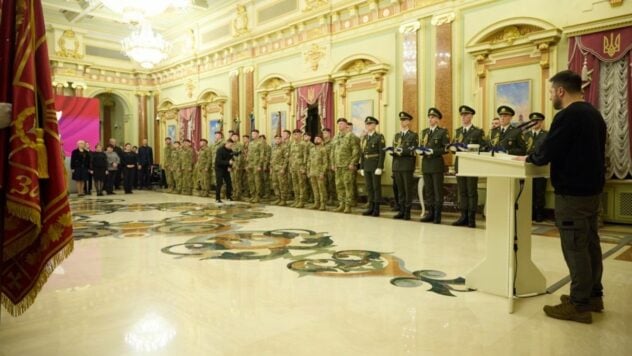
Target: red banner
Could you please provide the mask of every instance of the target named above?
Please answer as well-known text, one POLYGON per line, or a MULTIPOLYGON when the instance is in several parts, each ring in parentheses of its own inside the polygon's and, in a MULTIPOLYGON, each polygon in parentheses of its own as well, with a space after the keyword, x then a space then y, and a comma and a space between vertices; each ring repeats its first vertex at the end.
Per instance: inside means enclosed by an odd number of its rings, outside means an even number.
POLYGON ((2 305, 15 317, 28 309, 54 269, 73 250, 72 220, 68 202, 64 170, 55 109, 41 0, 3 0, 0 39, 3 44, 0 62, 1 83, 0 101, 12 102, 13 106, 11 126, 0 137, 0 144, 5 150, 0 157, 2 161, 3 197, 6 201, 6 210, 4 214, 4 228, 0 239, 2 251, 0 269, 2 305))
POLYGON ((578 49, 582 52, 588 52, 592 54, 601 61, 606 62, 614 62, 623 58, 632 48, 632 26, 621 28, 579 36, 576 37, 576 48, 571 47, 571 51, 578 49))

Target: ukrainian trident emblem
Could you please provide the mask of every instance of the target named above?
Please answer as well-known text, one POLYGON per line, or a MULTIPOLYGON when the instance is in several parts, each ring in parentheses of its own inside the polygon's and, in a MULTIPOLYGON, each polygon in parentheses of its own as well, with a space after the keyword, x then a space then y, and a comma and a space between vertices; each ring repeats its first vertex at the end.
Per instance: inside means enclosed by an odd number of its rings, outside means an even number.
POLYGON ((603 37, 603 52, 607 54, 612 58, 616 53, 620 51, 621 38, 621 34, 619 33, 615 38, 614 33, 611 33, 609 38, 606 36, 603 37))

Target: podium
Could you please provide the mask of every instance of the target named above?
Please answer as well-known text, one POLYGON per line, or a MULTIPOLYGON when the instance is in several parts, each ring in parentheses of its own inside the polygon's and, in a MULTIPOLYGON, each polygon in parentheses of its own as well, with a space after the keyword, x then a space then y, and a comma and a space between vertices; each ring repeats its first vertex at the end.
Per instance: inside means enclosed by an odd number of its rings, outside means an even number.
POLYGON ((513 312, 513 296, 543 293, 546 289, 546 281, 544 276, 531 259, 532 177, 549 177, 549 166, 536 166, 527 162, 513 160, 511 155, 483 153, 458 152, 458 176, 466 176, 487 177, 486 216, 486 257, 466 275, 466 285, 476 290, 507 298, 509 313, 513 312))

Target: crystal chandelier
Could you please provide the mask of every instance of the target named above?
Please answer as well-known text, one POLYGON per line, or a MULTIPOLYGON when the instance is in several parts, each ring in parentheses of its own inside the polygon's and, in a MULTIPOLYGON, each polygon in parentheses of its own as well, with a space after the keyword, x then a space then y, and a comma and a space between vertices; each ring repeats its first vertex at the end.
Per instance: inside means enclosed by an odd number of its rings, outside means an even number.
POLYGON ((163 60, 166 59, 169 45, 162 37, 159 33, 154 33, 149 22, 143 21, 137 29, 133 31, 131 35, 122 40, 123 51, 128 57, 137 62, 145 69, 150 69, 163 60))
POLYGON ((151 17, 162 13, 169 8, 184 9, 189 5, 190 0, 91 0, 94 1, 99 1, 108 8, 115 12, 119 13, 123 16, 123 20, 130 23, 139 23, 148 17, 151 17))

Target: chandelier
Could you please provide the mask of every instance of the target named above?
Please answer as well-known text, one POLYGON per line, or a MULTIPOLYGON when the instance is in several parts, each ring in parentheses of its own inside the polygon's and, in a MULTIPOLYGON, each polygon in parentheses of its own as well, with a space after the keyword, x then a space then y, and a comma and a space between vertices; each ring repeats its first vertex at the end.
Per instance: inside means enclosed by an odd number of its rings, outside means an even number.
POLYGON ((123 21, 130 23, 141 23, 145 18, 154 16, 162 13, 169 8, 184 9, 189 5, 190 0, 91 0, 94 2, 99 1, 108 8, 115 12, 120 13, 123 17, 123 21))
POLYGON ((167 57, 167 52, 169 48, 169 44, 164 40, 160 34, 154 33, 149 22, 144 21, 132 32, 130 36, 126 37, 122 42, 123 51, 128 57, 137 62, 145 69, 150 69, 167 57))

